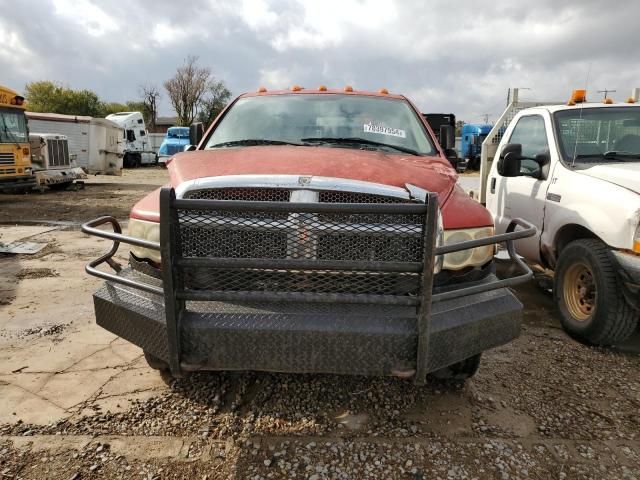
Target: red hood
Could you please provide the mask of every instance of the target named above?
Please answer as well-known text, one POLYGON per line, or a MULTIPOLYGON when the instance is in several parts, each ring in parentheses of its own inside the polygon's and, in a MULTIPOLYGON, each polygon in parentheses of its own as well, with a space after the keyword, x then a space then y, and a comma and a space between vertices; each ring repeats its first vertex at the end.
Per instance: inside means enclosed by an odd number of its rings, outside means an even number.
MULTIPOLYGON (((450 207, 447 201, 456 183, 457 174, 442 157, 421 157, 410 155, 387 154, 380 151, 367 151, 342 148, 281 146, 247 147, 185 152, 175 155, 168 165, 171 186, 175 188, 183 182, 205 177, 250 174, 271 174, 334 177, 384 184, 403 188, 408 183, 438 194, 443 210, 445 228, 463 228, 467 226, 481 226, 493 224, 491 218, 485 209, 468 198, 464 192, 455 190, 457 202, 463 209, 450 207)), ((137 203, 130 214, 134 218, 159 222, 159 190, 156 190, 137 203)))
POLYGON ((447 197, 456 181, 457 176, 451 167, 439 157, 419 157, 411 155, 386 154, 380 151, 368 151, 340 148, 280 146, 256 146, 248 147, 186 152, 176 155, 169 165, 169 170, 172 186, 177 187, 180 183, 202 177, 246 174, 282 174, 333 177, 365 181, 401 187, 408 183, 439 194, 441 202, 447 197))

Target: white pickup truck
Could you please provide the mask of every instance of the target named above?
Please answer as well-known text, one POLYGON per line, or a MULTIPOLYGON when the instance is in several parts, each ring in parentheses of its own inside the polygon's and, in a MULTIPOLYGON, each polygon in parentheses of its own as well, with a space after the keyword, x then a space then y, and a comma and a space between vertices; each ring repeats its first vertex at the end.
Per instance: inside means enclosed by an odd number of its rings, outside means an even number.
POLYGON ((517 252, 530 262, 537 263, 554 271, 553 297, 560 312, 563 327, 574 338, 589 344, 609 345, 621 342, 631 335, 638 326, 640 298, 640 105, 631 98, 624 103, 586 103, 585 91, 576 91, 567 105, 542 106, 521 110, 513 119, 504 133, 488 175, 485 206, 493 213, 497 233, 502 233, 513 218, 523 218, 538 227, 538 234, 516 242, 517 252))

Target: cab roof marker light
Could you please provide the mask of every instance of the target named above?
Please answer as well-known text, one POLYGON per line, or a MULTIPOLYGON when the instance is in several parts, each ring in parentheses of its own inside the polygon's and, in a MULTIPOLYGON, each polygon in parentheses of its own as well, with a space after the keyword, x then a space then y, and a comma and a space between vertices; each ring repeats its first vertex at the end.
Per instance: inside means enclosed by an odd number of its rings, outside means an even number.
POLYGON ((614 103, 613 99, 609 98, 605 98, 603 101, 604 104, 612 104, 614 103))
POLYGON ((632 97, 628 97, 628 100, 627 98, 626 103, 630 103, 631 104, 636 102, 636 100, 632 97))
POLYGON ((388 90, 385 88, 381 88, 378 93, 381 94, 385 95, 389 94, 388 90))
POLYGON ((267 92, 267 91, 266 87, 262 86, 260 86, 257 91, 257 93, 263 93, 267 92))
POLYGON ((577 90, 573 90, 570 101, 568 102, 573 102, 573 104, 581 103, 585 103, 587 101, 586 96, 586 90, 584 89, 575 89, 577 90))
POLYGON ((348 85, 344 87, 344 92, 353 92, 353 87, 350 85, 348 85))
POLYGON ((291 90, 295 92, 298 92, 302 90, 302 88, 301 86, 296 84, 291 87, 291 90))
POLYGON ((318 87, 318 91, 322 91, 323 92, 327 91, 327 87, 325 85, 321 85, 318 87))

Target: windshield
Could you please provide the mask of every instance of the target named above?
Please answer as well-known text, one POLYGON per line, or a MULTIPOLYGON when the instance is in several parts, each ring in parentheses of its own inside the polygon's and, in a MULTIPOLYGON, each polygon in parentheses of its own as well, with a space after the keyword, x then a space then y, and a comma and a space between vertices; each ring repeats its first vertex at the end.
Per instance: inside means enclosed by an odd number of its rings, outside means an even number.
POLYGON ((422 155, 435 154, 435 150, 416 114, 406 101, 367 96, 332 94, 292 94, 241 98, 235 103, 209 138, 206 148, 222 148, 245 145, 290 143, 307 146, 327 146, 345 148, 383 149, 388 153, 401 154, 405 152, 422 155))
POLYGON ((22 110, 8 109, 0 109, 0 143, 24 143, 28 141, 28 137, 25 114, 22 110))
POLYGON ((172 138, 188 138, 189 136, 189 128, 185 127, 172 127, 168 129, 167 133, 167 137, 172 138))
POLYGON ((599 163, 636 161, 640 161, 640 107, 601 107, 595 108, 572 109, 556 112, 554 116, 559 143, 563 158, 567 162, 599 163))

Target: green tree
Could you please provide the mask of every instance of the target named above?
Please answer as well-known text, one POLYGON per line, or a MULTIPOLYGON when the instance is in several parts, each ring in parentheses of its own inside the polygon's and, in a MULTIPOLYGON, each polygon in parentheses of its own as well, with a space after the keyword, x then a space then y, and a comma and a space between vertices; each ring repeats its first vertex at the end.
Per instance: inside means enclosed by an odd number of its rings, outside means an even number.
POLYGON ((28 101, 28 109, 32 111, 56 113, 75 115, 98 116, 102 113, 103 105, 98 96, 95 92, 86 89, 80 90, 74 90, 59 84, 48 81, 39 81, 26 84, 25 95, 28 101))
POLYGON ((217 116, 227 105, 231 96, 231 93, 226 86, 223 81, 212 80, 209 84, 207 91, 201 102, 200 111, 197 118, 201 122, 205 124, 205 128, 210 125, 217 116))

